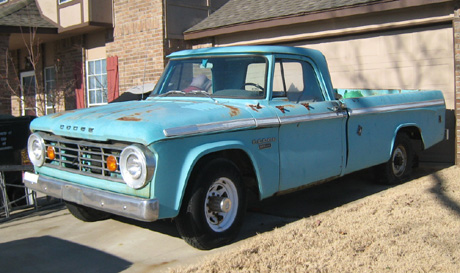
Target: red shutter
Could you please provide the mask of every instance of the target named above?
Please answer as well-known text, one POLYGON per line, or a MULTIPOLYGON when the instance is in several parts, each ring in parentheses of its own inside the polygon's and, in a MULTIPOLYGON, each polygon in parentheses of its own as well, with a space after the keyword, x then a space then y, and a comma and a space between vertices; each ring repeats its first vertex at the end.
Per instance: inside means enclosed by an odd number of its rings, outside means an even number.
POLYGON ((84 82, 83 75, 84 77, 83 68, 83 63, 79 62, 75 62, 74 71, 75 87, 76 105, 76 109, 85 108, 85 97, 84 82))
POLYGON ((119 82, 118 63, 118 59, 117 55, 112 57, 108 57, 107 60, 107 97, 107 101, 110 102, 119 97, 119 82))

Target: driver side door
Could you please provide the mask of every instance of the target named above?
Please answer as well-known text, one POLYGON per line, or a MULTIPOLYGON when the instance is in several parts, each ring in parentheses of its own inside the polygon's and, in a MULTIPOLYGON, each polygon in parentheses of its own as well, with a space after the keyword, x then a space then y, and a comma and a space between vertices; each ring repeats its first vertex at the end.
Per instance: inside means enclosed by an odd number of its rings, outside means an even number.
POLYGON ((280 191, 298 187, 314 182, 323 180, 341 175, 345 160, 345 132, 346 112, 339 109, 337 101, 326 100, 326 91, 319 78, 315 64, 310 59, 298 59, 289 57, 287 58, 277 58, 275 63, 273 87, 273 95, 270 105, 280 120, 279 137, 280 177, 280 191))

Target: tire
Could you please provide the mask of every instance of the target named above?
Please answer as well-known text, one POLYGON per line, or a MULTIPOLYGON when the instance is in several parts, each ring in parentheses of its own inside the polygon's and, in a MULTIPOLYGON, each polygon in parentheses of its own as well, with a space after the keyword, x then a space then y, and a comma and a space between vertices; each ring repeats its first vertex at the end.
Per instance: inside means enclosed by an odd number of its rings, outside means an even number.
POLYGON ((110 218, 110 214, 105 212, 94 209, 76 204, 71 202, 65 202, 67 208, 73 216, 82 221, 87 222, 93 222, 103 220, 110 218))
POLYGON ((176 225, 180 235, 187 243, 198 249, 207 250, 226 245, 235 239, 241 227, 244 218, 246 207, 246 196, 241 184, 241 175, 239 169, 231 161, 224 159, 215 159, 206 164, 205 166, 191 183, 191 191, 187 193, 183 201, 180 213, 175 220, 176 225))
POLYGON ((408 135, 404 134, 398 134, 395 140, 394 146, 389 161, 379 167, 378 175, 382 183, 392 185, 401 183, 405 181, 410 177, 414 163, 414 157, 415 159, 414 150, 411 141, 408 135))

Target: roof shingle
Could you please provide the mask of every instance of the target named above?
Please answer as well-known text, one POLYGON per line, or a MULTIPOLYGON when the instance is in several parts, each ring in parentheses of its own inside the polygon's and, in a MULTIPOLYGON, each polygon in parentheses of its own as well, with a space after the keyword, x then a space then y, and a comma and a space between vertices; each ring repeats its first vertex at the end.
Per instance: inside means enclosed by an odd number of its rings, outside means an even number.
POLYGON ((386 2, 395 0, 249 0, 231 0, 218 10, 196 25, 185 32, 195 32, 210 29, 247 23, 268 20, 276 18, 282 18, 306 15, 307 14, 347 7, 371 4, 375 2, 386 2))
POLYGON ((42 17, 38 8, 34 0, 22 0, 17 2, 0 9, 0 26, 17 27, 27 27, 48 28, 52 28, 56 29, 57 27, 50 22, 46 20, 42 17))

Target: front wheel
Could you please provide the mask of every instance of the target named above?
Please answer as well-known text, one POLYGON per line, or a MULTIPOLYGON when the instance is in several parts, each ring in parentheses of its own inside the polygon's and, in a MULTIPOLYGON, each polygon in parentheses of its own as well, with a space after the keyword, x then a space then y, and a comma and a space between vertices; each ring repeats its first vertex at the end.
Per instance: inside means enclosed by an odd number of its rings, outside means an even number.
POLYGON ((386 163, 378 167, 380 168, 378 173, 380 180, 386 184, 397 184, 402 182, 406 179, 411 175, 413 166, 414 158, 414 150, 412 146, 411 140, 408 135, 404 134, 398 134, 395 141, 390 160, 386 163))
POLYGON ((177 228, 182 238, 188 243, 196 248, 205 250, 222 246, 234 240, 236 237, 242 224, 246 207, 246 201, 244 191, 241 184, 241 175, 238 168, 232 162, 225 159, 215 159, 207 164, 192 182, 192 190, 185 196, 179 216, 175 220, 177 228))
POLYGON ((110 216, 110 214, 105 212, 94 209, 76 204, 71 202, 65 202, 67 208, 72 215, 78 219, 85 222, 93 222, 108 219, 110 216))

